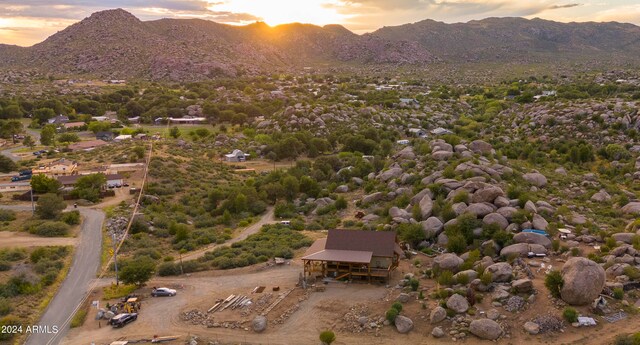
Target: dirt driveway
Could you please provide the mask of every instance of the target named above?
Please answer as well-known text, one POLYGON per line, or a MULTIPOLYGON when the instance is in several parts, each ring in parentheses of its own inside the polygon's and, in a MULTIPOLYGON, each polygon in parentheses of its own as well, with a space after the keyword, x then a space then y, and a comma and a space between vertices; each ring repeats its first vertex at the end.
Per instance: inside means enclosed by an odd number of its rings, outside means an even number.
POLYGON ((64 237, 46 238, 22 232, 8 232, 4 231, 0 233, 0 248, 19 247, 28 247, 51 246, 75 246, 78 242, 77 238, 64 237))

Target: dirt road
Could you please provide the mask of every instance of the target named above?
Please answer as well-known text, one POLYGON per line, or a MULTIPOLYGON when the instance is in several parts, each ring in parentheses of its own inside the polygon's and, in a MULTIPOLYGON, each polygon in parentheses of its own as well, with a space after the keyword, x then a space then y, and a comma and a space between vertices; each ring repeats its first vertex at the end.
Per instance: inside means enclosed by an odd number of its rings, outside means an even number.
POLYGON ((51 246, 64 246, 75 245, 79 242, 77 238, 64 237, 46 238, 20 232, 12 232, 4 231, 0 233, 0 248, 17 247, 28 247, 51 246))
POLYGON ((229 246, 235 243, 243 240, 253 234, 258 233, 263 225, 276 223, 277 222, 274 217, 274 211, 273 207, 269 207, 266 211, 264 215, 255 223, 250 225, 242 230, 239 234, 232 239, 222 244, 214 244, 198 250, 191 252, 181 257, 183 261, 195 260, 203 256, 207 252, 223 246, 229 246))

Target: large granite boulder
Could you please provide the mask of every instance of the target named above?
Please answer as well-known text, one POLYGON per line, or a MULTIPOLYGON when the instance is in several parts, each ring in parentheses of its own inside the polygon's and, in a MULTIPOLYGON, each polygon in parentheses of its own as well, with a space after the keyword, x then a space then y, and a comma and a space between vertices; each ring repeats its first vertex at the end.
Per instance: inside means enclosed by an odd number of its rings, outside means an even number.
POLYGON ((548 249, 552 247, 552 241, 546 236, 540 234, 528 232, 521 232, 514 235, 513 240, 514 243, 519 243, 536 244, 541 245, 548 249))
POLYGON ((605 279, 606 277, 604 268, 595 262, 583 257, 575 257, 568 260, 563 266, 561 272, 564 282, 561 291, 562 300, 572 305, 586 305, 592 302, 602 291, 605 285, 605 279))
POLYGON ((446 270, 453 272, 457 272, 462 264, 463 264, 464 260, 459 257, 455 254, 451 253, 446 253, 438 256, 434 258, 433 263, 433 267, 442 271, 446 270))
POLYGON ((496 340, 502 335, 503 331, 500 325, 495 321, 486 318, 472 321, 469 326, 469 331, 473 334, 481 339, 488 340, 496 340))

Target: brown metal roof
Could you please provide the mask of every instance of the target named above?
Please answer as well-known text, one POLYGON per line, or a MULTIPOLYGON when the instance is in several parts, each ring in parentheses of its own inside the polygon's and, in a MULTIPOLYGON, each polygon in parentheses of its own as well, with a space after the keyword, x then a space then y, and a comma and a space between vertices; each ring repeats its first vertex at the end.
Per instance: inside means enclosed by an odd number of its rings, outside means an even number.
POLYGON ((304 254, 305 257, 319 252, 324 250, 325 248, 327 239, 326 238, 322 238, 317 240, 308 248, 304 254))
POLYGON ((330 250, 340 250, 353 251, 372 252, 372 256, 385 257, 393 257, 396 244, 396 233, 389 231, 372 231, 350 230, 329 230, 327 239, 325 249, 330 250))
POLYGON ((355 263, 370 264, 373 252, 362 251, 344 250, 332 250, 328 249, 303 257, 302 260, 321 261, 331 261, 342 262, 355 263))

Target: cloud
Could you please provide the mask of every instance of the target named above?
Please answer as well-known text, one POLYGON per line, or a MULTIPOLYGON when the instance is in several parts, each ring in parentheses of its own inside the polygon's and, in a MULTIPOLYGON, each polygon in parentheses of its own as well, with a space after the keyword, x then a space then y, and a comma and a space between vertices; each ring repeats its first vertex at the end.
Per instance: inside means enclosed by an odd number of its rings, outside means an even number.
POLYGON ((552 6, 548 8, 552 10, 555 9, 559 9, 570 8, 580 6, 582 6, 582 4, 578 3, 568 3, 570 4, 558 5, 552 5, 552 6))

